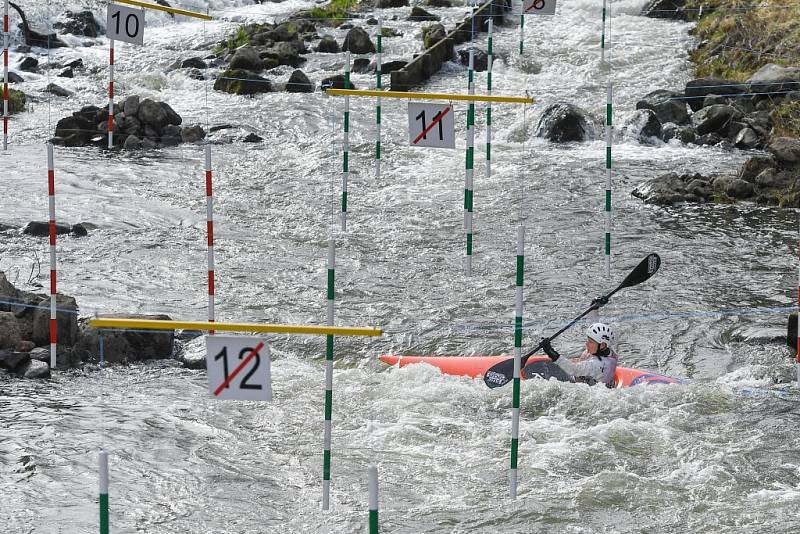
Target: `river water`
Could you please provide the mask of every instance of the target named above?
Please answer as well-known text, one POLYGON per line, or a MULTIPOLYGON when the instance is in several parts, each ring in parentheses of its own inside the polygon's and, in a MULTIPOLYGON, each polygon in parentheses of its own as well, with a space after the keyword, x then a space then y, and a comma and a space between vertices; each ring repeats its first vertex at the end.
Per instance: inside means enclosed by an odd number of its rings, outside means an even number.
MULTIPOLYGON (((0 523, 8 533, 97 533, 97 448, 111 452, 111 530, 116 533, 365 532, 367 523, 367 464, 379 466, 382 531, 398 533, 527 532, 800 532, 800 437, 791 353, 784 342, 786 307, 795 302, 797 214, 750 204, 661 208, 643 204, 629 194, 637 185, 664 172, 732 172, 747 155, 715 148, 675 145, 645 146, 619 131, 614 148, 613 258, 610 278, 605 276, 603 254, 604 142, 552 145, 532 137, 538 115, 550 102, 569 101, 603 117, 607 77, 599 68, 600 2, 560 3, 556 17, 526 22, 526 57, 517 58, 518 26, 497 29, 494 93, 529 94, 538 102, 530 107, 495 105, 492 174, 486 178, 484 166, 484 106, 477 106, 474 276, 463 276, 464 106, 456 107, 457 150, 409 149, 405 102, 384 100, 384 159, 380 180, 372 172, 374 101, 353 98, 348 232, 336 230, 340 178, 342 101, 320 95, 267 94, 252 98, 216 93, 204 82, 164 69, 176 59, 199 55, 246 20, 276 20, 311 3, 294 0, 255 6, 219 0, 209 6, 217 20, 206 24, 149 12, 144 48, 117 45, 117 95, 138 94, 169 102, 188 123, 232 124, 265 138, 262 144, 225 143, 230 129, 213 135, 218 320, 324 324, 328 233, 337 238, 336 325, 382 327, 387 333, 379 339, 337 338, 334 384, 331 511, 321 511, 325 339, 271 335, 274 403, 211 401, 204 372, 183 369, 171 361, 57 373, 47 382, 0 379, 0 523), (513 351, 515 239, 520 223, 526 225, 525 347, 583 311, 593 296, 612 290, 648 252, 661 254, 662 270, 645 285, 620 291, 602 313, 618 330, 623 365, 692 379, 689 385, 618 390, 556 383, 522 384, 519 497, 508 499, 511 387, 489 390, 480 381, 444 376, 425 365, 392 370, 376 360, 378 354, 501 354, 513 351)), ((202 146, 184 146, 142 154, 106 154, 98 150, 56 148, 57 219, 96 225, 87 238, 58 237, 59 290, 77 298, 82 313, 167 313, 176 319, 203 320, 206 316, 205 202, 202 146)), ((47 76, 28 75, 23 90, 39 97, 33 112, 15 117, 0 186, 3 223, 20 226, 47 217, 46 141, 58 119, 83 105, 105 103, 107 40, 99 38, 89 47, 52 50, 51 63, 81 56, 88 70, 74 79, 54 79, 77 94, 68 100, 43 96, 47 76)), ((659 88, 680 88, 691 78, 689 25, 638 17, 642 0, 610 1, 615 123, 622 126, 642 95, 659 88)), ((19 287, 47 286, 47 243, 11 232, 2 233, 0 267, 19 287)), ((407 58, 419 47, 419 25, 406 22, 403 8, 384 10, 383 19, 405 37, 384 40, 384 61, 407 58)), ((346 56, 312 54, 303 69, 314 82, 341 70, 346 56)), ((465 92, 466 70, 450 63, 423 90, 465 92)), ((554 343, 564 354, 579 350, 583 330, 576 326, 554 343)), ((32 7, 30 17, 47 25, 62 6, 32 7)), ((433 9, 451 26, 468 8, 433 9)), ((357 88, 374 87, 371 75, 353 75, 357 88)), ((184 343, 183 351, 203 353, 201 339, 184 343)), ((284 82, 293 69, 287 68, 272 78, 284 82)), ((478 73, 478 92, 485 89, 485 73, 478 73)))

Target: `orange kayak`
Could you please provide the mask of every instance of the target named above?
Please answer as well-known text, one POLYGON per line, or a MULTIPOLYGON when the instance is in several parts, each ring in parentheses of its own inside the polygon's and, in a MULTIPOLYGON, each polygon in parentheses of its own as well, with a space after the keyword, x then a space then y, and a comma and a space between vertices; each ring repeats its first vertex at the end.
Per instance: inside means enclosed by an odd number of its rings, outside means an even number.
MULTIPOLYGON (((410 364, 421 363, 426 363, 438 368, 444 374, 458 376, 467 376, 473 378, 481 377, 491 366, 514 356, 410 356, 388 355, 382 355, 378 358, 387 364, 402 367, 410 364)), ((640 384, 683 384, 686 380, 624 367, 617 367, 615 373, 615 383, 618 388, 634 386, 640 384)), ((546 356, 533 356, 528 359, 527 364, 539 361, 550 361, 546 356)))

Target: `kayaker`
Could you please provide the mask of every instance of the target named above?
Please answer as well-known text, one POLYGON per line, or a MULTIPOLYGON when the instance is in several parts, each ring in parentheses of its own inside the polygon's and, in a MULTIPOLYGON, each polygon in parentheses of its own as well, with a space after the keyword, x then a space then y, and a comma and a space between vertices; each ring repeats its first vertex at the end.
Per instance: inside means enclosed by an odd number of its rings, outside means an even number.
MULTIPOLYGON (((587 328, 585 350, 579 357, 570 359, 562 359, 558 365, 569 374, 574 381, 593 385, 599 382, 604 384, 608 387, 614 387, 615 372, 619 357, 615 351, 616 343, 616 337, 614 332, 607 324, 597 322, 587 328)), ((544 338, 541 343, 541 348, 554 364, 561 356, 552 346, 549 339, 544 338)))

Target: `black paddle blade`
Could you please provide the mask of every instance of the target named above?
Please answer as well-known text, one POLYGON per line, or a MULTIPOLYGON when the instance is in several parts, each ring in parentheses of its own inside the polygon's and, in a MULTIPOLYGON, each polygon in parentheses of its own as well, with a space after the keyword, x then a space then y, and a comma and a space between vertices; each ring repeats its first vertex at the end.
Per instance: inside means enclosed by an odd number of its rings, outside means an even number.
POLYGON ((547 361, 537 361, 526 366, 523 370, 522 374, 526 379, 539 378, 546 380, 553 378, 559 381, 566 382, 573 382, 572 377, 567 374, 563 369, 554 363, 547 361))
POLYGON ((634 270, 630 272, 617 289, 617 290, 637 285, 647 280, 658 271, 661 261, 657 253, 651 253, 640 262, 634 270))
POLYGON ((514 368, 514 359, 513 357, 496 364, 484 373, 484 383, 490 388, 502 387, 512 380, 514 368))

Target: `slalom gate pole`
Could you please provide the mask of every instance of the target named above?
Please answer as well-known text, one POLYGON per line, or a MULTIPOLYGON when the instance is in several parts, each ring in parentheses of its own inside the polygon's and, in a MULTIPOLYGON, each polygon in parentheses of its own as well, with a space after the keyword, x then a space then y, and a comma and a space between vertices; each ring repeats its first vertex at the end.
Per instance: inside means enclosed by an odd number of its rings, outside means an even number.
POLYGON ((514 361, 512 403, 511 457, 509 474, 510 494, 511 498, 515 499, 517 495, 517 479, 519 428, 520 404, 520 378, 522 350, 523 283, 524 279, 524 241, 525 235, 524 226, 520 226, 518 230, 516 265, 516 304, 514 330, 514 361))
MULTIPOLYGON (((329 510, 330 503, 331 447, 332 403, 333 369, 334 335, 326 335, 325 395, 324 412, 324 441, 323 464, 323 502, 322 507, 325 511, 329 510)), ((332 227, 329 234, 327 268, 327 326, 334 326, 334 305, 335 291, 334 287, 335 275, 335 240, 332 227)))
MULTIPOLYGON (((215 322, 215 276, 214 253, 214 235, 213 212, 214 197, 213 196, 213 175, 211 163, 211 148, 206 144, 204 153, 205 157, 205 181, 206 197, 207 219, 207 263, 208 307, 208 322, 215 322)), ((208 333, 214 335, 213 330, 208 333)))
MULTIPOLYGON (((341 225, 342 231, 346 231, 347 217, 348 186, 349 170, 349 100, 349 96, 344 96, 344 103, 343 138, 343 161, 342 184, 341 213, 341 225)), ((350 89, 350 68, 351 54, 349 49, 346 56, 345 77, 344 85, 346 89, 350 89)))
POLYGON ((612 118, 613 114, 612 101, 612 82, 609 80, 607 87, 606 120, 605 130, 606 144, 606 156, 605 160, 606 174, 605 207, 605 237, 604 242, 605 264, 605 270, 606 278, 610 280, 611 258, 611 237, 612 215, 612 153, 613 131, 613 123, 612 118))
POLYGON ((368 481, 369 503, 369 534, 378 534, 379 530, 378 513, 378 478, 377 467, 371 464, 368 468, 368 481))
MULTIPOLYGON (((468 277, 472 275, 473 235, 473 205, 474 183, 474 130, 475 107, 474 102, 470 102, 468 106, 466 140, 466 157, 464 215, 464 225, 466 240, 465 273, 468 277)), ((475 10, 473 6, 472 13, 472 22, 468 72, 468 93, 474 96, 474 20, 475 10)))
POLYGON ((109 75, 108 98, 108 122, 107 120, 108 149, 113 149, 114 109, 114 70, 115 56, 114 39, 109 39, 109 75))
POLYGON ((607 0, 603 0, 602 13, 602 18, 601 41, 601 66, 605 64, 605 40, 607 8, 607 0))
POLYGON ((57 362, 57 279, 56 256, 56 227, 55 202, 54 147, 49 141, 46 145, 48 170, 49 231, 50 284, 50 368, 55 369, 57 362))
MULTIPOLYGON (((376 97, 376 131, 375 154, 375 173, 376 183, 379 183, 381 172, 381 97, 376 97)), ((382 19, 379 19, 377 28, 376 65, 376 90, 382 90, 382 19)))
POLYGON ((109 484, 108 461, 108 451, 101 448, 98 453, 99 467, 99 520, 100 534, 109 534, 109 484))
MULTIPOLYGON (((492 95, 492 77, 493 55, 493 17, 490 17, 488 23, 487 66, 487 94, 492 95)), ((486 109, 486 174, 487 180, 491 175, 491 122, 492 104, 488 101, 486 109)))
POLYGON ((8 128, 9 106, 8 71, 9 51, 9 18, 8 14, 9 6, 9 0, 4 0, 3 21, 3 150, 6 151, 8 143, 8 128))

